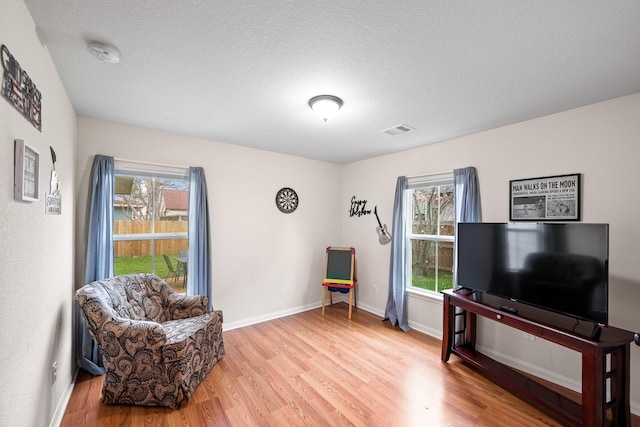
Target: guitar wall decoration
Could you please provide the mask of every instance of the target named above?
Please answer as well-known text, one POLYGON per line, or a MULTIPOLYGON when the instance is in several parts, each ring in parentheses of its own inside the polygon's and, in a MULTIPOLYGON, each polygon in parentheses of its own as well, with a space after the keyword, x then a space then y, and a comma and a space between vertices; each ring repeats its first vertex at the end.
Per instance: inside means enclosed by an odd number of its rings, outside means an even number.
POLYGON ((384 245, 388 244, 391 240, 391 235, 387 230, 387 226, 388 225, 384 224, 384 227, 381 222, 377 213, 377 206, 375 206, 374 211, 378 224, 378 227, 376 227, 377 235, 378 233, 379 243, 383 245, 384 245))

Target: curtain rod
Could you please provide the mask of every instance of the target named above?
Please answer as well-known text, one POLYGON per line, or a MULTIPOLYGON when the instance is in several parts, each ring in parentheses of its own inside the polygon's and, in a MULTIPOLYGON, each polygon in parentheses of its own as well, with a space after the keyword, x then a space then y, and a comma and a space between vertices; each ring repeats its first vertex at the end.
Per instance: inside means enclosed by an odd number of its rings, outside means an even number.
POLYGON ((453 174, 453 170, 449 171, 444 171, 431 173, 427 173, 410 175, 405 175, 405 176, 407 179, 420 177, 436 175, 453 174))
POLYGON ((189 166, 163 164, 150 162, 140 161, 127 159, 114 157, 114 161, 140 165, 147 166, 158 167, 178 169, 184 169, 188 170, 189 166))

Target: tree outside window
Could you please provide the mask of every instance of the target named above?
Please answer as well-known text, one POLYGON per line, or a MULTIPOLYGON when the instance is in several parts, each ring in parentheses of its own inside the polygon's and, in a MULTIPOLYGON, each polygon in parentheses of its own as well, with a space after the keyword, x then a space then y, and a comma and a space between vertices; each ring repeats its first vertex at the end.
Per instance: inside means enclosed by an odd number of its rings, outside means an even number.
POLYGON ((454 223, 454 194, 453 178, 449 182, 410 188, 412 211, 409 237, 410 241, 409 247, 411 266, 412 287, 434 292, 453 288, 453 273, 455 230, 454 223))
POLYGON ((142 272, 155 274, 164 279, 178 291, 184 292, 186 276, 186 255, 188 248, 188 179, 148 175, 142 176, 116 172, 114 202, 114 271, 116 275, 142 272))

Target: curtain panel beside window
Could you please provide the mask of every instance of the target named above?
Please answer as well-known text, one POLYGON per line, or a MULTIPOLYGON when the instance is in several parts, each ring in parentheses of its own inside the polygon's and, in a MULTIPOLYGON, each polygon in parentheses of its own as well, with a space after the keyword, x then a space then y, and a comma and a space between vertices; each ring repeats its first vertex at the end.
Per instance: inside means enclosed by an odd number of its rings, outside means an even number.
MULTIPOLYGON (((480 193, 477 174, 475 167, 468 167, 454 170, 454 189, 455 193, 454 197, 455 215, 455 233, 457 237, 457 223, 466 222, 482 222, 480 199, 480 193)), ((457 238, 454 247, 454 279, 457 286, 457 238)))
POLYGON ((187 295, 206 295, 209 300, 209 310, 213 308, 212 291, 212 269, 211 265, 209 212, 206 180, 203 167, 189 167, 189 224, 188 233, 189 239, 188 262, 187 295))
POLYGON ((407 255, 406 246, 407 239, 406 220, 405 195, 407 187, 407 179, 404 175, 397 178, 394 202, 392 230, 392 236, 390 259, 389 287, 387 304, 385 310, 385 320, 389 320, 393 326, 397 325, 405 332, 409 330, 406 306, 406 289, 407 277, 405 268, 407 255))
MULTIPOLYGON (((93 162, 89 192, 88 223, 87 231, 84 284, 108 278, 113 276, 113 213, 114 157, 96 155, 93 162)), ((85 323, 84 316, 77 310, 79 338, 79 366, 91 374, 98 375, 104 374, 104 369, 97 345, 90 335, 85 323)))

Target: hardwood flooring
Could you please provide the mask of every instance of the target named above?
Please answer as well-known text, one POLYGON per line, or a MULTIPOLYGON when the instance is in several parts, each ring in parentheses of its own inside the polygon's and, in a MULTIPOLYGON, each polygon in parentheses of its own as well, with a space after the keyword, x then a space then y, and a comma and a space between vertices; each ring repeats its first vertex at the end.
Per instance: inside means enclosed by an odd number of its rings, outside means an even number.
MULTIPOLYGON (((341 303, 327 307, 324 318, 318 309, 230 331, 224 333, 226 354, 195 391, 190 401, 176 410, 161 408, 105 405, 100 402, 102 377, 92 377, 81 370, 61 424, 62 427, 103 426, 137 427, 204 426, 504 426, 560 426, 560 424, 484 378, 454 356, 448 364, 440 362, 440 341, 415 331, 404 333, 372 314, 354 309, 352 321, 347 319, 347 304, 341 303)), ((639 418, 634 416, 633 426, 640 426, 639 418)))

